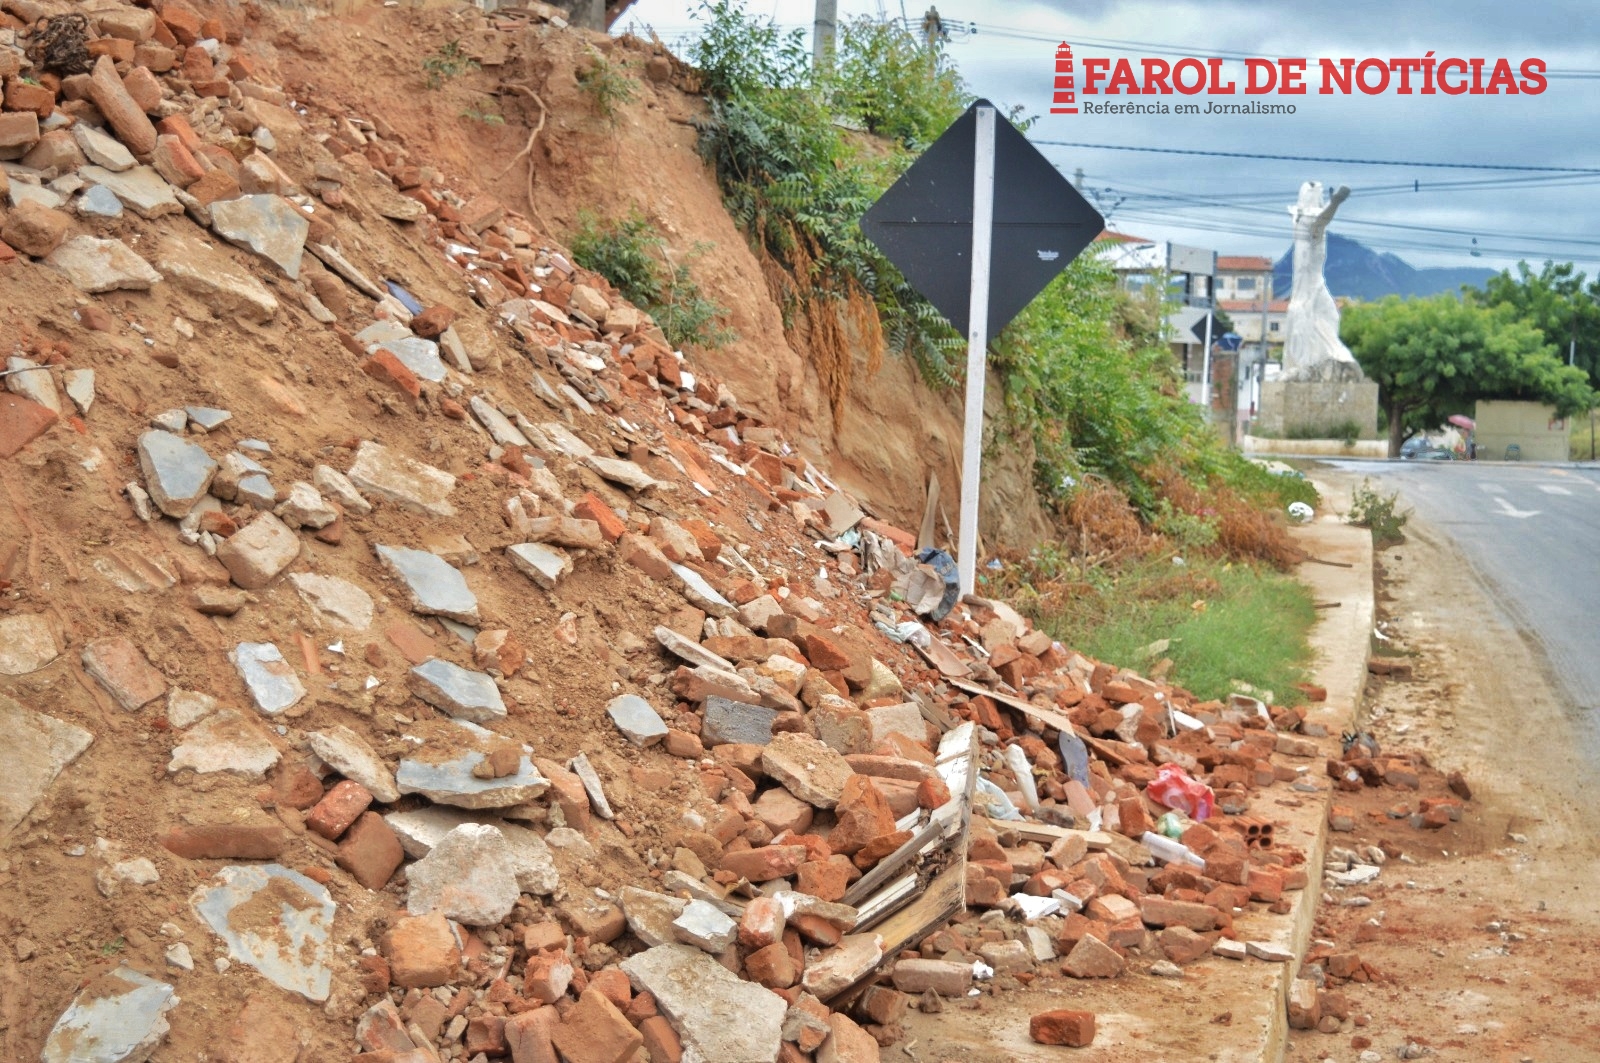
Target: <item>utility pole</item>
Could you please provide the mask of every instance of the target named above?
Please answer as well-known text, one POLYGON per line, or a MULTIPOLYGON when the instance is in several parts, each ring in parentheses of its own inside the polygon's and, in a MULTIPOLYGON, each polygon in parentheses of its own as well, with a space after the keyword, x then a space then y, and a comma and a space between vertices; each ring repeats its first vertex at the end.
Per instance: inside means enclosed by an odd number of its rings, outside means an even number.
POLYGON ((946 33, 942 19, 935 5, 930 7, 923 18, 923 29, 926 45, 930 52, 936 52, 941 44, 946 38, 946 33))
POLYGON ((813 63, 814 69, 820 72, 832 65, 837 24, 837 0, 816 0, 814 20, 813 63))

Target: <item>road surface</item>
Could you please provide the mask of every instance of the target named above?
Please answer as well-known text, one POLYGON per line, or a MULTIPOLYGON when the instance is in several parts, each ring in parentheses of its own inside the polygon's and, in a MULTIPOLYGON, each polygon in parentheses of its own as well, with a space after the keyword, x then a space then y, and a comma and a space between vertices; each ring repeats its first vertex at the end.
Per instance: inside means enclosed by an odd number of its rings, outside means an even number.
POLYGON ((1574 719, 1600 752, 1600 468, 1506 463, 1431 462, 1352 462, 1332 462, 1342 470, 1368 478, 1385 494, 1398 491, 1402 508, 1413 508, 1417 517, 1451 538, 1516 628, 1548 662, 1558 688, 1568 697, 1574 719))

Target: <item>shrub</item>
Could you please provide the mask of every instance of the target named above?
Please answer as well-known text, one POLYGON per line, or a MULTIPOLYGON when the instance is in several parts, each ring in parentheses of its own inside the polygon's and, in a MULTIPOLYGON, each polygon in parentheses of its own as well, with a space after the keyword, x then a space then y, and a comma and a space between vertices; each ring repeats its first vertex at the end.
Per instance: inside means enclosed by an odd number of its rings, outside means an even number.
POLYGON ((459 40, 451 40, 442 45, 431 55, 422 61, 426 87, 431 90, 436 90, 442 87, 443 83, 469 71, 479 69, 478 62, 465 54, 461 49, 459 40))
POLYGON ((576 76, 580 88, 589 98, 596 111, 610 123, 614 123, 617 111, 622 106, 637 98, 637 86, 633 79, 623 72, 599 52, 591 50, 584 63, 579 66, 576 76))
POLYGON ((959 75, 942 51, 930 49, 899 24, 862 16, 844 24, 835 67, 828 82, 834 110, 859 122, 870 132, 892 140, 913 153, 931 144, 964 111, 970 97, 959 75))
POLYGON ((603 276, 629 300, 652 316, 670 342, 677 346, 721 347, 736 337, 732 330, 718 324, 728 311, 702 292, 686 264, 668 262, 662 241, 647 218, 635 210, 625 218, 604 222, 588 211, 579 214, 579 226, 568 244, 577 263, 603 276))
POLYGON ((1346 419, 1341 421, 1325 424, 1302 424, 1289 426, 1285 431, 1285 438, 1297 440, 1311 440, 1336 439, 1341 441, 1347 446, 1351 446, 1358 441, 1361 431, 1359 423, 1353 419, 1346 419))
POLYGON ((858 349, 865 349, 869 372, 887 348, 913 358, 927 381, 949 386, 959 380, 962 339, 861 233, 858 219, 910 162, 912 154, 902 149, 868 151, 843 134, 835 120, 840 106, 857 107, 865 124, 881 122, 910 138, 941 132, 950 110, 954 72, 939 64, 939 103, 928 103, 927 82, 913 73, 913 53, 895 35, 910 36, 901 28, 848 25, 840 43, 837 77, 810 71, 802 33, 783 34, 768 20, 752 17, 727 0, 703 3, 697 17, 706 24, 690 51, 710 101, 708 118, 701 126, 699 148, 717 175, 729 213, 751 239, 770 291, 782 311, 787 340, 808 354, 826 392, 838 426, 858 349), (897 73, 874 77, 875 56, 895 58, 897 73), (845 69, 864 82, 858 91, 842 88, 845 69))
POLYGON ((1363 480, 1362 484, 1353 492, 1351 508, 1348 517, 1349 523, 1370 529, 1375 546, 1404 542, 1404 528, 1409 519, 1410 511, 1397 512, 1398 492, 1386 496, 1373 489, 1369 480, 1363 480))

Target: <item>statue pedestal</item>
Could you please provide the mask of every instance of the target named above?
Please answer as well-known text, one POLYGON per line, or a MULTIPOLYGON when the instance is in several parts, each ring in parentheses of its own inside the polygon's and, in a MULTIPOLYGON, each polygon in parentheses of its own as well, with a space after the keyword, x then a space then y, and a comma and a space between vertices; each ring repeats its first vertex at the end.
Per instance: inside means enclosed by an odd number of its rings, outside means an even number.
POLYGON ((1261 383, 1260 411, 1252 430, 1254 436, 1271 438, 1341 438, 1341 426, 1353 421, 1358 428, 1358 440, 1378 439, 1378 383, 1369 380, 1351 381, 1294 381, 1275 380, 1261 383))

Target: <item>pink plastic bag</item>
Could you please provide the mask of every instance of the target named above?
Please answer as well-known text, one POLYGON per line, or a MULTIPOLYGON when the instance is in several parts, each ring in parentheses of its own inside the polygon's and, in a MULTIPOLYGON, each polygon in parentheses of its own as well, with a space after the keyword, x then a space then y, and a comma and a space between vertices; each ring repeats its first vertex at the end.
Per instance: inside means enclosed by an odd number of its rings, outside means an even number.
POLYGON ((1182 812, 1197 822, 1207 820, 1215 812, 1215 797, 1210 787, 1190 777, 1182 767, 1171 762, 1161 766, 1156 777, 1146 787, 1146 795, 1162 806, 1182 812))

